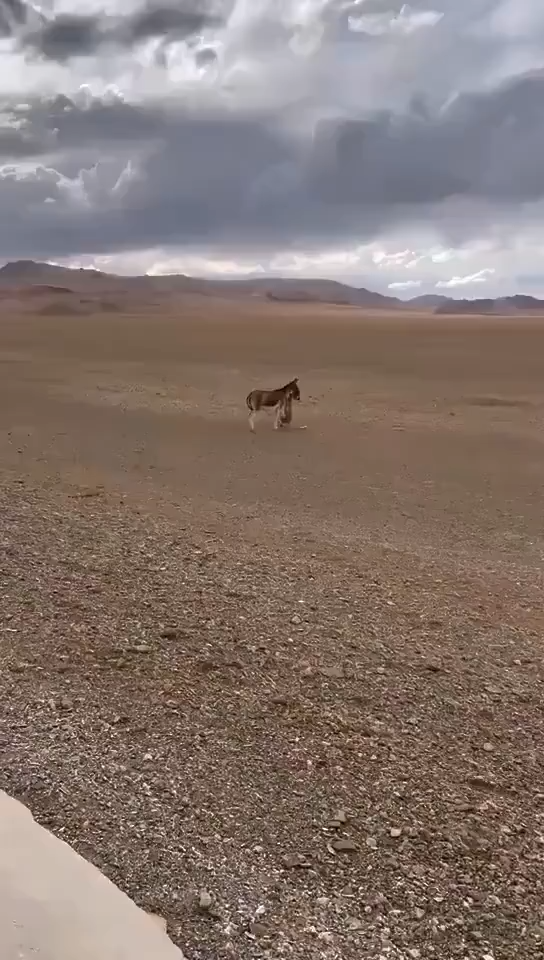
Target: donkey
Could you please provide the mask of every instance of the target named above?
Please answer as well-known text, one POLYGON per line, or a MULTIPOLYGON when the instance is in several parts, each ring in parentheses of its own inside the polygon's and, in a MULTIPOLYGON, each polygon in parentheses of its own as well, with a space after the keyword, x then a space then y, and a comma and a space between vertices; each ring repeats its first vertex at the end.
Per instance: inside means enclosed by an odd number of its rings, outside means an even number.
POLYGON ((274 429, 278 429, 282 426, 291 422, 292 416, 292 400, 300 401, 301 397, 297 377, 284 386, 273 390, 257 388, 251 391, 246 398, 246 403, 249 410, 249 424, 251 432, 255 432, 255 421, 256 413, 265 408, 276 408, 276 414, 274 424, 274 429))

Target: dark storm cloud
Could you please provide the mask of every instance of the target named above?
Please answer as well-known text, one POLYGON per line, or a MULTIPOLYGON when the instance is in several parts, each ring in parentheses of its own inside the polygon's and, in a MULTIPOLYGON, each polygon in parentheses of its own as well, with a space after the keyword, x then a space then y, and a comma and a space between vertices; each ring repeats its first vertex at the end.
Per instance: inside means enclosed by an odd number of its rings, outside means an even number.
POLYGON ((0 0, 0 36, 8 37, 12 35, 15 29, 25 24, 27 20, 28 9, 24 0, 0 0))
POLYGON ((94 146, 102 150, 109 148, 115 150, 119 144, 145 142, 168 139, 170 135, 170 126, 179 123, 178 117, 159 106, 149 108, 128 104, 119 99, 107 103, 96 98, 82 109, 63 94, 48 102, 38 101, 11 108, 11 117, 15 126, 0 129, 0 158, 10 159, 13 155, 4 144, 3 135, 9 138, 9 144, 17 156, 24 157, 27 144, 29 156, 40 152, 44 154, 54 151, 61 156, 69 156, 72 150, 86 151, 94 146))
POLYGON ((271 116, 182 111, 95 101, 83 110, 65 97, 13 113, 15 126, 0 132, 0 146, 6 158, 35 156, 40 142, 48 160, 39 176, 28 181, 11 175, 0 183, 0 216, 17 207, 18 215, 0 238, 0 256, 34 256, 53 255, 167 245, 215 244, 280 246, 376 235, 382 228, 402 221, 422 219, 440 203, 455 198, 469 232, 478 226, 478 201, 504 208, 544 197, 544 73, 532 73, 487 94, 460 96, 441 112, 433 114, 420 108, 402 117, 386 112, 356 121, 319 124, 313 137, 292 139, 271 116), (132 165, 116 183, 130 157, 132 165), (78 168, 88 169, 78 179, 78 168))
POLYGON ((88 55, 95 52, 107 36, 107 31, 99 18, 90 16, 62 15, 52 21, 46 22, 37 29, 24 35, 21 39, 21 45, 41 55, 48 59, 62 61, 74 56, 88 55))
MULTIPOLYGON (((118 17, 104 15, 62 14, 52 18, 40 17, 30 30, 17 31, 18 41, 21 47, 36 55, 52 61, 64 62, 75 57, 95 55, 102 47, 115 45, 125 48, 130 48, 141 42, 153 37, 174 39, 187 38, 198 34, 206 28, 219 25, 221 19, 204 0, 169 4, 151 3, 129 15, 118 17)), ((21 0, 9 0, 9 4, 15 4, 22 10, 21 0)), ((26 23, 27 17, 19 22, 26 23)))

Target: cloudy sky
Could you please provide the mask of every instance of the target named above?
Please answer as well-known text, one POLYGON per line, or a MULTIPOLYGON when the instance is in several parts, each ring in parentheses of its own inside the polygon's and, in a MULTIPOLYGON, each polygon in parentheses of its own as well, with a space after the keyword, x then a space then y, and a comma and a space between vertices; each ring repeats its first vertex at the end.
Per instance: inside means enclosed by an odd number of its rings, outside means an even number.
POLYGON ((308 0, 0 0, 0 261, 19 258, 45 259, 127 273, 170 272, 229 276, 250 273, 331 277, 403 296, 437 292, 460 296, 487 296, 515 292, 544 293, 544 0, 308 0))

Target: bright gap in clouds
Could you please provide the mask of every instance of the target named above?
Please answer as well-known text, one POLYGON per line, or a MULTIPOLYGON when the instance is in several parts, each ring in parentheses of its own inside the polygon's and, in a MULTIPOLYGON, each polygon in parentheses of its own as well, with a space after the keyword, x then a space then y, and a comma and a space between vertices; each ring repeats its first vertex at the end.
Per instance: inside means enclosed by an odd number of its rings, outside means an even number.
MULTIPOLYGON (((321 251, 314 254, 286 253, 256 259, 240 253, 236 258, 226 260, 220 252, 191 254, 182 251, 176 256, 159 249, 100 257, 63 258, 64 265, 79 267, 91 267, 108 272, 130 275, 147 274, 153 276, 180 274, 215 279, 239 279, 263 276, 314 279, 326 277, 355 286, 366 287, 402 298, 436 292, 466 298, 504 295, 505 289, 494 267, 484 267, 474 272, 467 272, 467 265, 478 258, 490 261, 500 260, 505 255, 490 244, 477 244, 457 249, 439 247, 394 249, 391 244, 372 243, 348 250, 321 251)), ((537 276, 531 276, 530 284, 533 290, 538 287, 537 276)), ((526 260, 525 251, 518 252, 520 266, 526 260)), ((523 287, 525 275, 521 274, 523 287)))

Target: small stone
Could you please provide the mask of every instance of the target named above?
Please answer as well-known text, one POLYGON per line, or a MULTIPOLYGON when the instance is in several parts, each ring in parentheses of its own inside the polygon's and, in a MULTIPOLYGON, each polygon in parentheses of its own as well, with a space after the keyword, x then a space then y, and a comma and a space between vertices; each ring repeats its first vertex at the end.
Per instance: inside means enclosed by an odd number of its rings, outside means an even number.
POLYGON ((490 790, 494 789, 495 785, 493 782, 479 775, 467 777, 467 784, 472 787, 476 789, 485 790, 490 790))
POLYGON ((291 619, 291 623, 297 625, 302 623, 302 618, 297 614, 295 614, 291 619))
POLYGON ((348 930, 354 932, 359 931, 362 927, 362 923, 359 919, 355 918, 350 918, 348 921, 348 930))
POLYGON ((415 918, 419 921, 423 920, 425 916, 425 910, 419 907, 415 909, 414 914, 415 918))
POLYGON ((176 639, 178 636, 178 630, 174 627, 167 627, 161 631, 160 636, 163 639, 176 639))
POLYGON ((334 815, 328 825, 336 830, 347 823, 347 816, 344 810, 338 810, 334 815))
POLYGON ((486 741, 483 745, 483 750, 486 752, 492 752, 494 748, 492 743, 486 741))
POLYGON ((429 672, 436 673, 440 672, 442 668, 440 663, 435 660, 428 660, 424 665, 424 669, 429 672))
POLYGON ((334 943, 334 937, 332 933, 328 931, 323 931, 318 934, 318 939, 326 944, 331 945, 334 943))
POLYGON ((304 869, 310 866, 303 854, 291 854, 289 855, 285 855, 282 859, 283 864, 286 869, 304 869))
POLYGON ((402 834, 402 828, 391 828, 390 831, 390 836, 395 839, 399 838, 402 834))
POLYGON ((255 921, 251 921, 249 925, 249 930, 252 935, 257 938, 265 937, 268 932, 267 927, 263 924, 255 921))
POLYGON ((366 844, 370 849, 375 850, 376 850, 378 845, 377 842, 376 838, 371 836, 366 838, 366 844))
POLYGON ((20 662, 18 663, 13 663, 9 665, 9 670, 13 673, 20 674, 18 673, 23 673, 26 668, 26 664, 20 662))
POLYGON ((151 647, 147 644, 138 644, 129 648, 130 652, 142 653, 147 653, 151 652, 151 647))
POLYGON ((288 697, 280 694, 281 695, 274 695, 271 699, 271 703, 278 706, 287 706, 291 703, 288 697))
POLYGON ((421 956, 421 951, 417 948, 410 948, 408 951, 408 955, 414 960, 418 960, 421 956))
POLYGON ((198 903, 199 909, 203 912, 208 913, 211 909, 213 903, 213 899, 211 895, 207 890, 204 889, 200 891, 198 903))
POLYGON ((334 850, 338 852, 356 852, 358 848, 354 841, 348 838, 343 838, 335 841, 334 840, 332 845, 334 850))
POLYGON ((64 711, 71 711, 73 708, 73 703, 68 697, 62 696, 59 702, 59 707, 64 711))
POLYGON ((343 666, 340 664, 330 666, 322 667, 320 671, 323 676, 332 679, 343 679, 345 675, 343 666))
POLYGON ((385 668, 381 666, 377 668, 376 672, 380 675, 384 675, 386 672, 385 668))

